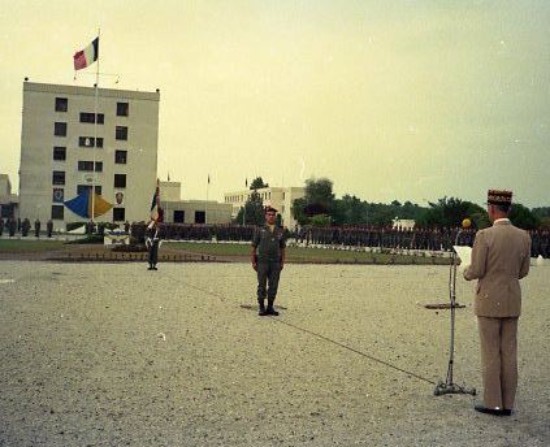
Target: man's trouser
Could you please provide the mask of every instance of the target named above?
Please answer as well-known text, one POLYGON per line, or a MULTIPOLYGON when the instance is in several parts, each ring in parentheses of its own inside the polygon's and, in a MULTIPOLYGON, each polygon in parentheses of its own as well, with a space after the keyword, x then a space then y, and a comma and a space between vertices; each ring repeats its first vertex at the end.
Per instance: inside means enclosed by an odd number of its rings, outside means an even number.
POLYGON ((478 317, 478 324, 481 348, 482 371, 484 390, 484 403, 486 407, 513 410, 518 379, 517 356, 517 334, 518 318, 500 318, 478 317))
POLYGON ((257 275, 258 281, 257 296, 259 301, 263 301, 267 296, 269 304, 272 304, 276 298, 281 269, 281 266, 279 262, 259 261, 257 265, 257 275))

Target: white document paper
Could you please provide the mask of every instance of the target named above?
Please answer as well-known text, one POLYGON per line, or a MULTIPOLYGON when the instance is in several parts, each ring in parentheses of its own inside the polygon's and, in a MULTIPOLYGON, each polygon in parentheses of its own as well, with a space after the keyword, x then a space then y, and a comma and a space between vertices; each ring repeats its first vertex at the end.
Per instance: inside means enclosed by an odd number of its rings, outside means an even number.
POLYGON ((471 265, 471 259, 472 247, 466 246, 453 246, 453 248, 461 261, 461 265, 466 266, 471 265))

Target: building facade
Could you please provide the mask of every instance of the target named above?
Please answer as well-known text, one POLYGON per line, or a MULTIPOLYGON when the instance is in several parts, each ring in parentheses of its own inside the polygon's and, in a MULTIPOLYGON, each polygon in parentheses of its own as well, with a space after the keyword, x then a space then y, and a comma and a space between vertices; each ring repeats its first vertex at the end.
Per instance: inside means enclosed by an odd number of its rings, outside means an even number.
POLYGON ((61 223, 90 220, 73 213, 63 203, 83 193, 94 191, 114 206, 107 213, 95 217, 95 221, 118 222, 148 220, 151 198, 156 186, 160 92, 145 92, 37 83, 25 80, 23 87, 23 104, 19 193, 19 217, 33 220, 38 219, 44 221, 52 219, 57 228, 61 223))
POLYGON ((18 218, 17 209, 17 205, 18 199, 17 195, 11 193, 11 183, 8 174, 0 174, 0 218, 5 219, 11 217, 18 218))
MULTIPOLYGON (((294 200, 305 196, 305 187, 267 187, 255 190, 260 196, 264 206, 270 205, 278 210, 282 220, 282 225, 293 230, 297 223, 292 214, 292 205, 294 200)), ((232 219, 236 217, 239 211, 249 199, 253 191, 248 189, 233 192, 225 193, 224 198, 225 203, 232 205, 232 219)))
POLYGON ((232 205, 225 203, 219 203, 215 201, 197 200, 181 200, 181 182, 160 181, 160 189, 161 205, 164 210, 164 216, 165 222, 172 223, 199 224, 227 224, 231 222, 232 205))

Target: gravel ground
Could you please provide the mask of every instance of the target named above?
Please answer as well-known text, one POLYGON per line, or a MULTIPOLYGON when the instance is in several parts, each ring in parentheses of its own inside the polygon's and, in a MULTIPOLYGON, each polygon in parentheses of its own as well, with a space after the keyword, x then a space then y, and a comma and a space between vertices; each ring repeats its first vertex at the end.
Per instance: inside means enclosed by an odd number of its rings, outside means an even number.
MULTIPOLYGON (((545 343, 549 332, 548 266, 535 266, 524 283, 524 313, 520 321, 520 381, 515 414, 509 418, 498 418, 473 412, 474 397, 467 395, 434 396, 435 383, 445 378, 448 360, 450 323, 448 310, 428 310, 423 305, 448 302, 448 266, 338 266, 288 265, 283 272, 278 301, 280 317, 259 317, 255 311, 255 274, 247 264, 160 264, 157 272, 149 272, 143 263, 64 264, 0 260, 0 446, 329 446, 550 446, 550 359, 545 343)), ((457 281, 457 300, 467 307, 457 310, 454 382, 481 390, 476 322, 472 314, 472 284, 457 281)))

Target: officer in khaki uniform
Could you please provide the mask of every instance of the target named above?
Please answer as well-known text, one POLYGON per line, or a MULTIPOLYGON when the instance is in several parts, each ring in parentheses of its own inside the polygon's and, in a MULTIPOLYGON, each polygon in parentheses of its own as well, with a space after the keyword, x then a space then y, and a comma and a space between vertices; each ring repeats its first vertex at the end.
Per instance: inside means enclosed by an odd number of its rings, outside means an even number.
POLYGON ((518 378, 517 365, 517 334, 518 320, 521 310, 521 290, 519 280, 529 274, 531 239, 527 232, 513 226, 507 217, 511 207, 512 195, 511 191, 488 190, 488 214, 493 223, 492 227, 478 231, 473 246, 471 264, 465 268, 463 275, 466 280, 478 279, 474 304, 474 312, 478 319, 478 326, 480 338, 483 384, 484 388, 484 405, 475 405, 476 411, 497 416, 511 416, 514 404, 518 378))
POLYGON ((263 316, 268 315, 276 315, 280 314, 274 308, 274 302, 276 297, 281 270, 283 269, 285 258, 285 250, 286 244, 283 229, 275 224, 276 220, 277 210, 269 206, 265 208, 265 225, 256 229, 252 241, 251 261, 254 269, 257 273, 258 284, 257 291, 257 296, 259 307, 259 315, 263 316), (267 296, 267 309, 265 306, 265 299, 267 296))

